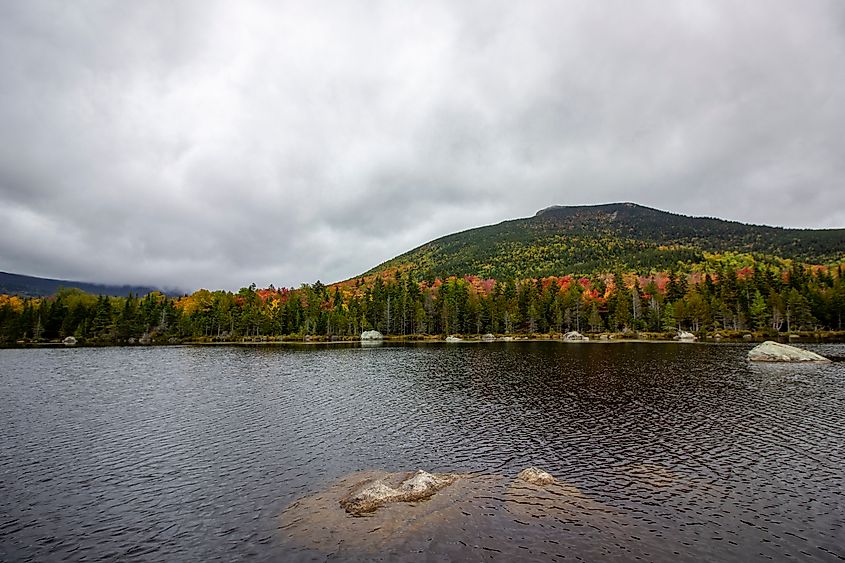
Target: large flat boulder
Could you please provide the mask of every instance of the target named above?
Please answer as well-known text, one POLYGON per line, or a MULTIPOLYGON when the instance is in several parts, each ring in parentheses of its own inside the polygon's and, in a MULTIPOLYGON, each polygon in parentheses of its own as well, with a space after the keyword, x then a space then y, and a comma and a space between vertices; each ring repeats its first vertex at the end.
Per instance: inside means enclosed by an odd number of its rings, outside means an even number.
POLYGON ((749 351, 748 356, 749 360, 753 361, 772 362, 829 362, 829 359, 813 352, 792 346, 772 341, 765 341, 749 351))

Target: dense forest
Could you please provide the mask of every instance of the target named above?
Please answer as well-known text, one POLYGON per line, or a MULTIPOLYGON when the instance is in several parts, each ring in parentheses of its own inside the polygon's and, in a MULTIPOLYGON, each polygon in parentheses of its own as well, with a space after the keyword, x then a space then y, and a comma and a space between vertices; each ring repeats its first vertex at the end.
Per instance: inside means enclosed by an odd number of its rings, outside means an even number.
POLYGON ((642 275, 619 272, 582 277, 570 276, 498 280, 467 276, 432 279, 413 269, 393 269, 328 286, 318 282, 291 289, 245 287, 237 292, 199 290, 183 297, 171 297, 155 292, 142 296, 117 297, 95 296, 76 289, 63 289, 47 299, 0 295, 0 342, 7 345, 30 341, 55 341, 71 335, 85 343, 111 343, 209 341, 272 338, 355 338, 364 330, 376 329, 387 335, 506 334, 562 333, 573 329, 583 332, 667 332, 682 329, 695 332, 752 330, 767 333, 825 329, 842 330, 845 313, 845 289, 841 267, 805 266, 795 262, 787 270, 765 263, 734 268, 742 259, 711 258, 712 272, 699 269, 642 275))

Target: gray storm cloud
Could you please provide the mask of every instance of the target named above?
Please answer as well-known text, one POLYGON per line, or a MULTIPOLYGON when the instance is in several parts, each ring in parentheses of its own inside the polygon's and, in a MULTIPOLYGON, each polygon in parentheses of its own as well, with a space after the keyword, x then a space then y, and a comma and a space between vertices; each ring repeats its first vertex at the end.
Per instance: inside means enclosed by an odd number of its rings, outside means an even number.
POLYGON ((0 270, 111 283, 142 283, 183 288, 236 288, 251 283, 285 285, 344 279, 439 235, 532 213, 549 205, 632 201, 676 212, 795 227, 845 227, 845 149, 845 4, 838 1, 689 1, 679 2, 235 2, 6 2, 0 11, 0 270))

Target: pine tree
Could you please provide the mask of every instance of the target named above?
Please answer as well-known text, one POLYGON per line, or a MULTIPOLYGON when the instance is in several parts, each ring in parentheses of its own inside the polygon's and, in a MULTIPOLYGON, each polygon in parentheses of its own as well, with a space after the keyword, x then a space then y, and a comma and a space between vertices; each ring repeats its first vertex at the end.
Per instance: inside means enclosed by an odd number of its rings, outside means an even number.
POLYGON ((750 307, 750 314, 755 330, 763 330, 769 326, 770 317, 767 304, 760 290, 756 290, 750 307))

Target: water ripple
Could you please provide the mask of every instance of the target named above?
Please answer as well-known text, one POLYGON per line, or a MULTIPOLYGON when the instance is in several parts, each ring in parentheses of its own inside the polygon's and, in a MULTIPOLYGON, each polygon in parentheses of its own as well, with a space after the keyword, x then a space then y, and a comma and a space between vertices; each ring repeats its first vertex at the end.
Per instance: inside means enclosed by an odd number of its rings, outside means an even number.
MULTIPOLYGON (((479 346, 191 348, 0 350, 0 428, 0 560, 447 560, 690 560, 809 559, 834 562, 845 558, 845 421, 845 362, 814 366, 756 366, 744 361, 748 346, 614 343, 583 346, 517 342, 479 346), (453 519, 422 528, 374 552, 334 542, 326 524, 316 531, 322 551, 295 540, 292 528, 280 529, 278 517, 287 505, 324 489, 347 474, 367 469, 459 471, 510 478, 527 465, 539 465, 562 480, 567 488, 540 494, 527 487, 502 488, 501 482, 472 491, 453 519)), ((823 345, 813 349, 829 356, 845 357, 844 345, 823 345)))

